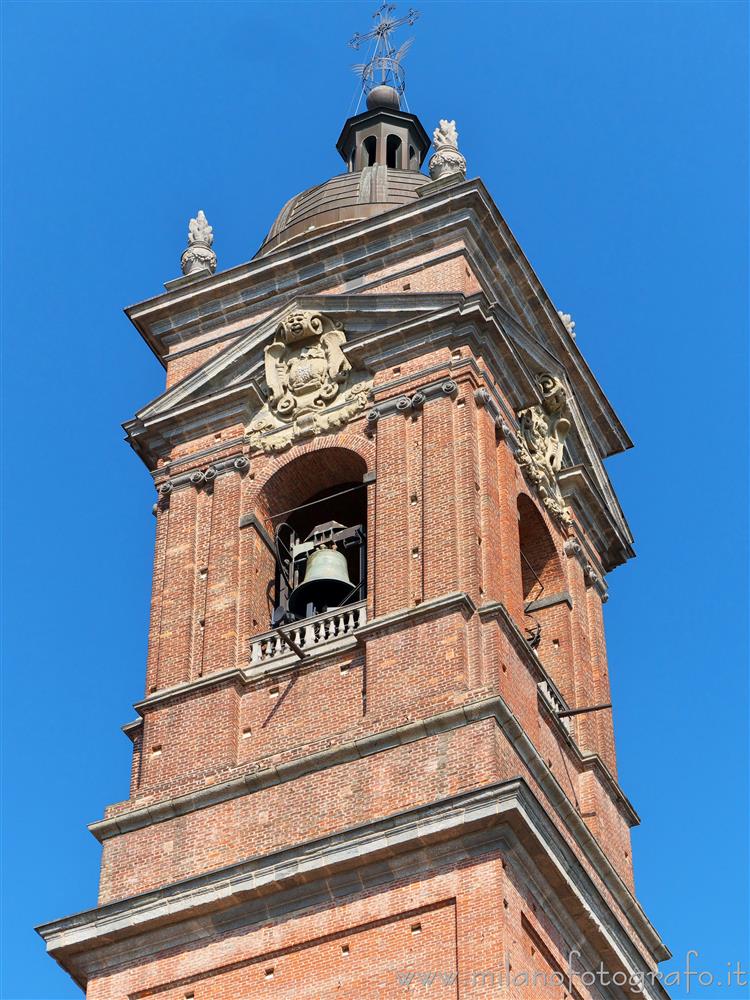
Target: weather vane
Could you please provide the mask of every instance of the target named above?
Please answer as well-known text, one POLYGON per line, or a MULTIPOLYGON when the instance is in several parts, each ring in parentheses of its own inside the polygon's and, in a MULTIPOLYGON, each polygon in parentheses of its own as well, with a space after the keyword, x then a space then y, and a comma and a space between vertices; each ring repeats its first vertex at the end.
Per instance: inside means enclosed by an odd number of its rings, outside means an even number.
POLYGON ((401 97, 405 92, 405 74, 401 63, 413 42, 413 38, 406 40, 397 51, 391 42, 391 35, 398 28, 405 24, 413 25, 419 17, 419 12, 411 8, 403 18, 394 18, 395 5, 385 2, 373 14, 374 26, 370 31, 364 34, 356 33, 348 44, 357 51, 363 43, 373 40, 374 44, 369 60, 365 63, 353 65, 353 70, 361 78, 363 91, 367 93, 377 85, 391 85, 401 97))

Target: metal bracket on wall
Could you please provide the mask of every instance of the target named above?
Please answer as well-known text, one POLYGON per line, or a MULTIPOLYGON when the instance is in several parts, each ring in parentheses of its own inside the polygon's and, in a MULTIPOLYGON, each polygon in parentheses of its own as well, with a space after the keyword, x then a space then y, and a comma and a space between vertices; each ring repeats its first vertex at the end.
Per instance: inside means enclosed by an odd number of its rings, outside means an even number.
POLYGON ((573 709, 567 709, 557 712, 558 718, 565 718, 593 712, 601 710, 611 709, 612 707, 611 702, 587 707, 573 709))

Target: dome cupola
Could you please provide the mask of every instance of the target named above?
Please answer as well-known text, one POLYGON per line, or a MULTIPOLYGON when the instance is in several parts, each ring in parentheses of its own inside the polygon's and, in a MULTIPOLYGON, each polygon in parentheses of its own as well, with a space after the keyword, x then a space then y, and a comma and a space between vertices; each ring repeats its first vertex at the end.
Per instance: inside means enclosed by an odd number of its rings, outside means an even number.
POLYGON ((371 166, 380 165, 393 169, 419 171, 430 145, 430 140, 419 120, 415 115, 400 110, 399 94, 395 88, 385 85, 381 85, 371 90, 367 97, 367 110, 348 119, 343 128, 337 143, 337 149, 346 163, 349 172, 355 172, 371 166))
POLYGON ((356 34, 349 44, 356 49, 363 43, 375 43, 369 62, 353 67, 362 80, 362 90, 366 98, 366 110, 347 119, 336 144, 348 170, 295 196, 284 205, 258 253, 264 255, 326 231, 367 219, 418 199, 418 189, 430 180, 420 171, 430 146, 430 138, 416 116, 401 109, 405 86, 402 60, 411 43, 407 41, 396 51, 391 42, 391 33, 401 25, 414 23, 419 14, 412 9, 400 20, 393 17, 393 6, 385 3, 376 11, 374 27, 364 35, 356 34))

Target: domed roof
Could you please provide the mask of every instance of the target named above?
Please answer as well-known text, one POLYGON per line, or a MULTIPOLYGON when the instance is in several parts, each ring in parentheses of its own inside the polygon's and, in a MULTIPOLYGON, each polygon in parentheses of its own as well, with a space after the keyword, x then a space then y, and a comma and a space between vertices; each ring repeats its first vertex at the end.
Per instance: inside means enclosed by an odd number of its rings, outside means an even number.
POLYGON ((317 235, 321 232, 366 219, 416 200, 417 190, 430 180, 417 170, 401 170, 378 164, 363 169, 335 176, 324 183, 296 195, 284 205, 258 252, 259 256, 272 252, 292 242, 317 235))

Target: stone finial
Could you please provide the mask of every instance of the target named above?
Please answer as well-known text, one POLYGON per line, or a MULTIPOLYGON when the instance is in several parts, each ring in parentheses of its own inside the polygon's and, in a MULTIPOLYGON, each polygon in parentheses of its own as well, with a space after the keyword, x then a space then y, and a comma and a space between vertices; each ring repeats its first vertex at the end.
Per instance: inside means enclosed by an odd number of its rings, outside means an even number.
POLYGON ((433 145, 437 151, 445 147, 458 149, 458 134, 455 120, 450 121, 441 119, 439 125, 433 132, 433 145))
POLYGON ((575 328, 576 324, 571 315, 560 310, 558 310, 558 315, 562 321, 572 339, 576 339, 575 328))
POLYGON ((213 231, 201 209, 195 218, 190 219, 188 231, 188 246, 181 256, 181 266, 184 275, 193 275, 197 276, 205 271, 212 274, 216 271, 217 258, 215 253, 212 249, 213 239, 213 231))
POLYGON ((464 179, 466 175, 466 160, 458 150, 458 134, 455 121, 442 119, 433 133, 433 144, 435 151, 429 162, 429 172, 432 180, 436 180, 453 175, 460 179, 464 179))

